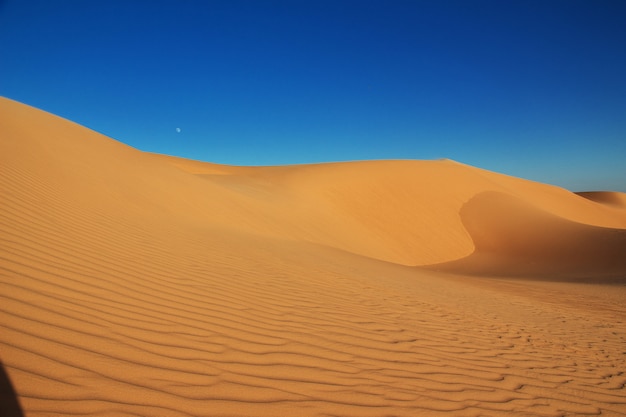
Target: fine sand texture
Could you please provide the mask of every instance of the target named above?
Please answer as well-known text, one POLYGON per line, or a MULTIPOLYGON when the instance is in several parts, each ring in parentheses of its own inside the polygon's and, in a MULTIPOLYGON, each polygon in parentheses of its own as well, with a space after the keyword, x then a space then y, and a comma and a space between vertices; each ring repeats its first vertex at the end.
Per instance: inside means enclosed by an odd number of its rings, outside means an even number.
POLYGON ((142 152, 66 120, 7 99, 0 99, 0 360, 26 416, 513 416, 626 415, 626 195, 609 192, 572 193, 560 188, 494 173, 452 161, 374 161, 274 167, 231 167, 142 152))

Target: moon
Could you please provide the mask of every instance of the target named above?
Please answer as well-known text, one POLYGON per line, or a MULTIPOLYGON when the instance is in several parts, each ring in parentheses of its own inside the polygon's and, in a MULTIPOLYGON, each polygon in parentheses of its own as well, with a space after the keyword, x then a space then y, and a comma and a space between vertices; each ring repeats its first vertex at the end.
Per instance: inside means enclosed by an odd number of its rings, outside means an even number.
POLYGON ((180 133, 181 132, 181 128, 177 127, 176 130, 177 133, 180 133))

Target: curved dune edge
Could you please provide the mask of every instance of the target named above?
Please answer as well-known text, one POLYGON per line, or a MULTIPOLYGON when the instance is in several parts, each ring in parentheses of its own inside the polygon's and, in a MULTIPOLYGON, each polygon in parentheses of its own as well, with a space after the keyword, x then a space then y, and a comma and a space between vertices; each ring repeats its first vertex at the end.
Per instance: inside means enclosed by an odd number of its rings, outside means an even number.
POLYGON ((541 277, 553 280, 572 279, 591 281, 605 280, 626 281, 626 229, 606 228, 573 222, 546 212, 508 194, 493 192, 484 192, 474 197, 463 206, 460 213, 464 226, 471 236, 476 248, 469 257, 431 267, 437 270, 479 275, 532 277, 537 278, 541 277))
MULTIPOLYGON (((557 188, 508 177, 449 161, 382 161, 285 167, 228 167, 141 152, 70 122, 6 99, 0 99, 0 356, 26 416, 75 415, 114 416, 471 416, 625 415, 626 287, 501 280, 436 272, 410 266, 450 261, 490 249, 489 235, 499 239, 501 223, 481 241, 466 219, 485 221, 479 214, 492 204, 565 232, 582 230, 599 245, 598 227, 618 229, 625 220, 622 212, 557 188)), ((511 243, 509 253, 527 249, 511 243)))

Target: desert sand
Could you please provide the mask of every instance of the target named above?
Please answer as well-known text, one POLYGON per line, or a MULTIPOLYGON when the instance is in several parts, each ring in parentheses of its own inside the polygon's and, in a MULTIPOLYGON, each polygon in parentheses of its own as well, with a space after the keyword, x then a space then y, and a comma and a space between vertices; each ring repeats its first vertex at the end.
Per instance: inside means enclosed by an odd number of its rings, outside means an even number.
POLYGON ((7 99, 0 99, 0 356, 26 416, 92 415, 97 416, 497 416, 626 415, 626 195, 615 192, 573 193, 557 187, 502 175, 448 160, 428 161, 373 161, 273 167, 233 167, 142 152, 69 121, 7 99))

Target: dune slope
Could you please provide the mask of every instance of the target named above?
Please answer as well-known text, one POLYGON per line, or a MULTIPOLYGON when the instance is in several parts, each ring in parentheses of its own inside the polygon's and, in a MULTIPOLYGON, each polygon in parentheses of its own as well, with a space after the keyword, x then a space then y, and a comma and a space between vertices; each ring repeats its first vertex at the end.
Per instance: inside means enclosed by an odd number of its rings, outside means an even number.
POLYGON ((543 211, 519 199, 503 193, 485 192, 477 195, 462 207, 460 215, 465 228, 471 236, 476 248, 471 255, 462 259, 435 266, 437 270, 449 270, 482 275, 518 276, 554 279, 575 279, 588 281, 611 280, 623 283, 626 272, 626 229, 608 228, 574 222, 543 211))
POLYGON ((623 206, 595 201, 558 188, 485 171, 451 161, 381 161, 278 167, 230 167, 141 152, 71 122, 6 99, 0 101, 0 356, 26 415, 246 416, 587 415, 626 415, 625 374, 626 312, 625 287, 551 282, 554 277, 577 277, 582 269, 587 283, 607 276, 624 278, 622 257, 626 216, 623 206), (531 282, 480 278, 481 274, 550 278, 531 282), (526 268, 528 259, 539 263, 526 268))

